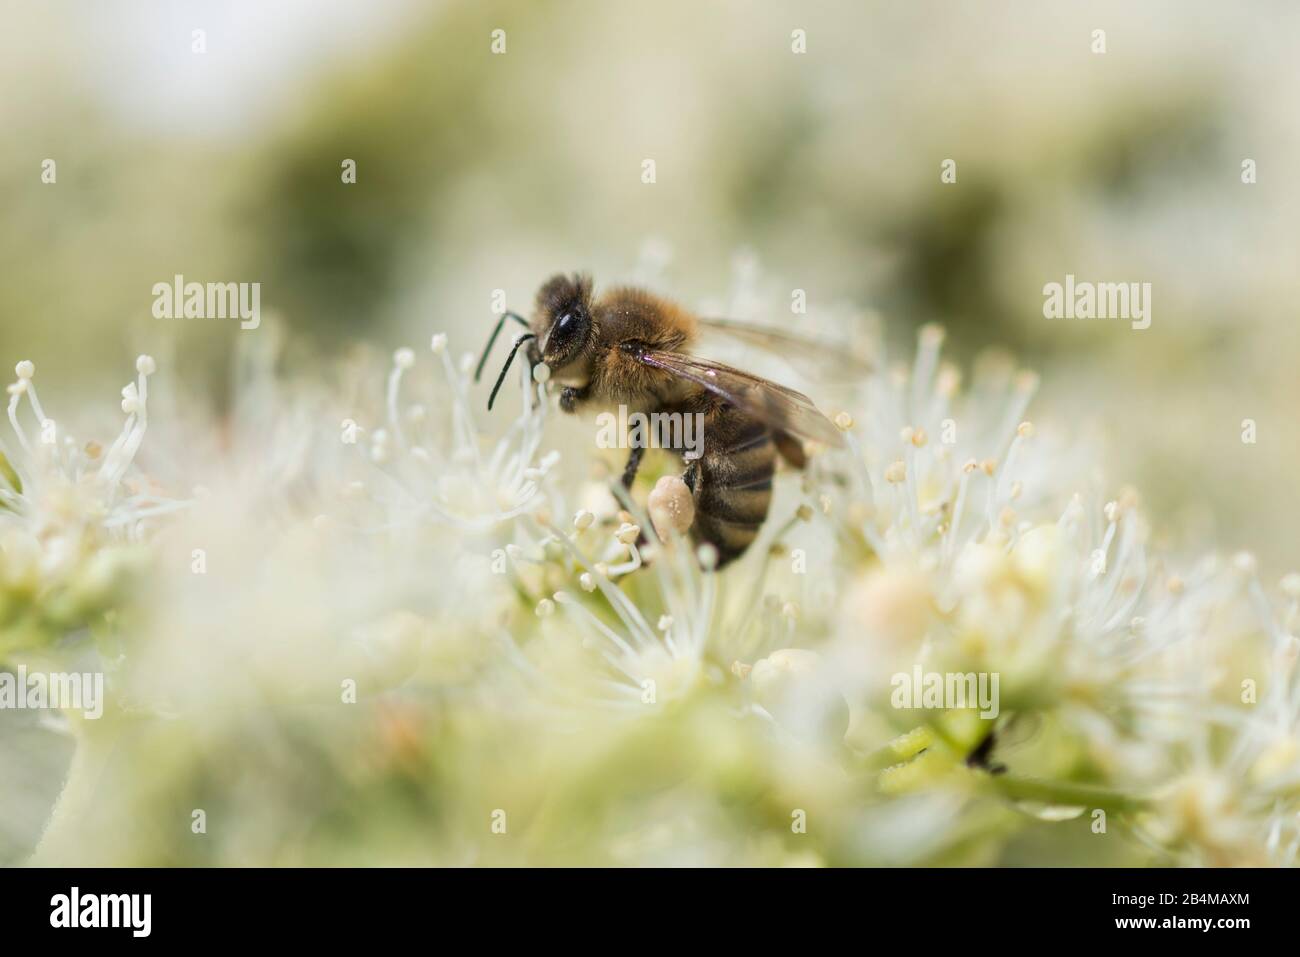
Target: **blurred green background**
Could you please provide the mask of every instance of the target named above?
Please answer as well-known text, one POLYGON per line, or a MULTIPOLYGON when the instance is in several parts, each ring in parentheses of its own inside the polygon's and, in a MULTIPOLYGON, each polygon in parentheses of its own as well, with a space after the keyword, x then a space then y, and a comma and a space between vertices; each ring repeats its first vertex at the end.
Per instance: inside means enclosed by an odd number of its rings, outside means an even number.
POLYGON ((951 329, 951 354, 965 360, 986 346, 1007 346, 1045 373, 1034 416, 1107 436, 1110 477, 1139 485, 1160 529, 1178 546, 1253 548, 1273 574, 1288 570, 1300 519, 1284 507, 1297 465, 1296 303, 1299 9, 1289 3, 1011 3, 499 2, 105 2, 6 4, 0 12, 0 207, 0 345, 7 362, 34 359, 50 406, 115 391, 136 352, 149 351, 178 373, 171 381, 221 408, 230 358, 241 333, 234 323, 153 319, 151 286, 180 272, 193 281, 262 282, 262 310, 282 316, 299 360, 323 359, 362 339, 387 348, 446 329, 457 352, 482 343, 494 288, 525 309, 537 284, 554 270, 589 269, 600 279, 629 279, 645 246, 672 252, 663 290, 692 305, 726 293, 738 249, 755 256, 766 291, 759 318, 800 322, 844 301, 881 314, 892 340, 907 341, 918 324, 938 319, 951 329), (1153 283, 1152 328, 1134 332, 1125 321, 1047 321, 1041 288, 1069 273, 1088 280, 1153 283), (810 316, 790 317, 791 289, 807 290, 810 316), (1257 421, 1258 444, 1241 443, 1242 419, 1257 421), (56 159, 58 183, 41 183, 41 162, 56 159), (356 160, 357 184, 341 183, 340 163, 356 160), (944 159, 957 161, 957 183, 939 182, 944 159), (1240 182, 1245 158, 1257 161, 1258 183, 1240 182), (206 53, 192 53, 192 30, 206 30, 206 53), (506 53, 491 53, 492 30, 505 30, 506 53), (807 53, 791 52, 794 29, 806 31, 807 53), (656 183, 642 183, 643 160, 656 161, 656 183), (1092 53, 1095 29, 1106 30, 1106 53, 1092 53))

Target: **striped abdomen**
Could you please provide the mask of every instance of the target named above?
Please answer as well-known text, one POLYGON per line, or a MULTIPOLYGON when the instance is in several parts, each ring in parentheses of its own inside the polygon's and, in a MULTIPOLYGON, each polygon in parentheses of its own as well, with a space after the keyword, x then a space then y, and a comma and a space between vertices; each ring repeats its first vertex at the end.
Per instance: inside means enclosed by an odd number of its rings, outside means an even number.
POLYGON ((772 434, 766 425, 728 408, 711 416, 706 426, 704 454, 687 469, 686 480, 692 490, 696 512, 692 535, 697 542, 708 542, 718 549, 718 568, 740 556, 754 540, 767 516, 771 498, 777 451, 772 434))

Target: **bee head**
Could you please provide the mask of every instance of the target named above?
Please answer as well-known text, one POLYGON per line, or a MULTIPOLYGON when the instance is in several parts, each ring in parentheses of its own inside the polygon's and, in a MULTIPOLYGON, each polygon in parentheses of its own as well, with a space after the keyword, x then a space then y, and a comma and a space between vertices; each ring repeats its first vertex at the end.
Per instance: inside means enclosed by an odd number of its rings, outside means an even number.
POLYGON ((592 279, 587 276, 576 274, 571 276, 557 275, 548 280, 537 293, 536 330, 539 337, 541 358, 551 369, 560 369, 579 356, 589 340, 592 326, 591 317, 592 279))

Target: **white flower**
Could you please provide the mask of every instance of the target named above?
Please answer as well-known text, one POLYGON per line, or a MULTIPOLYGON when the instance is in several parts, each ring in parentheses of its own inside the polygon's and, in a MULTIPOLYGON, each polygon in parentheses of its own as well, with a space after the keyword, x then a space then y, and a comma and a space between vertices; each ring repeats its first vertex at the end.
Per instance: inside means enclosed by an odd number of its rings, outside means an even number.
POLYGON ((593 696, 604 704, 648 711, 690 693, 705 676, 706 659, 716 606, 717 577, 701 570, 711 565, 710 546, 702 546, 698 555, 683 543, 640 546, 631 530, 640 532, 637 526, 625 521, 614 531, 602 561, 589 556, 579 537, 599 537, 599 530, 586 531, 585 514, 580 512, 572 534, 556 531, 542 543, 559 544, 568 560, 563 563, 581 586, 581 591, 559 590, 553 596, 571 638, 593 653, 604 676, 597 680, 593 696), (643 547, 649 547, 653 558, 648 569, 643 566, 643 547), (609 561, 626 549, 629 558, 612 566, 609 561), (621 577, 633 582, 628 592, 618 583, 621 577))
POLYGON ((185 506, 157 494, 148 482, 130 471, 144 437, 148 419, 148 377, 156 370, 152 358, 142 355, 137 361, 138 378, 122 390, 122 407, 127 416, 122 430, 107 451, 95 442, 82 443, 63 429, 62 422, 49 417, 37 394, 34 363, 23 361, 16 366, 17 380, 8 387, 7 415, 12 438, 0 440, 0 543, 11 558, 29 551, 38 556, 38 574, 49 583, 71 572, 101 546, 138 539, 144 520, 185 506), (33 433, 22 422, 26 410, 36 422, 33 433))
POLYGON ((363 518, 363 527, 383 530, 431 520, 471 532, 488 532, 546 505, 545 483, 560 457, 554 452, 539 456, 546 408, 544 387, 523 378, 523 411, 494 445, 484 447, 469 402, 469 356, 459 370, 453 366, 444 337, 434 335, 431 349, 446 386, 426 403, 403 403, 403 385, 406 376, 418 363, 413 349, 398 349, 386 383, 384 424, 370 428, 367 441, 358 445, 366 451, 371 468, 356 490, 379 511, 376 519, 363 518))

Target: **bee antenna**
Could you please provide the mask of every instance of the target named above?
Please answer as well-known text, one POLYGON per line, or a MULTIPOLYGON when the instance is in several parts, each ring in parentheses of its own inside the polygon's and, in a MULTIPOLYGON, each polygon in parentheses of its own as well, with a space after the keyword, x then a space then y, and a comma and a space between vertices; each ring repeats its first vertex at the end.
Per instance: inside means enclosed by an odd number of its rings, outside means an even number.
POLYGON ((505 312, 498 320, 475 370, 474 381, 479 381, 489 354, 506 320, 511 319, 523 325, 526 329, 529 328, 527 321, 522 317, 513 312, 505 312))
POLYGON ((536 335, 530 332, 522 334, 515 339, 512 348, 491 392, 488 403, 488 410, 491 410, 497 395, 520 347, 525 341, 537 339, 536 335))

